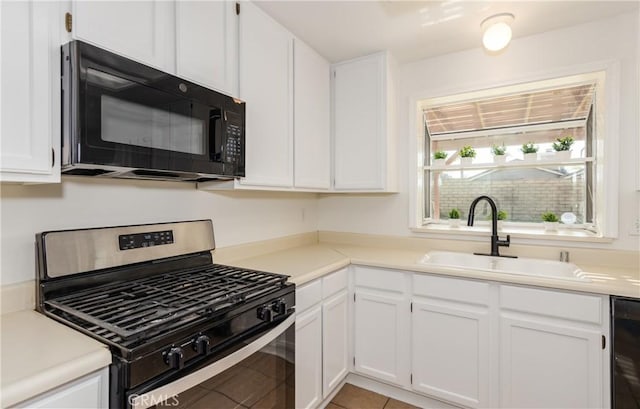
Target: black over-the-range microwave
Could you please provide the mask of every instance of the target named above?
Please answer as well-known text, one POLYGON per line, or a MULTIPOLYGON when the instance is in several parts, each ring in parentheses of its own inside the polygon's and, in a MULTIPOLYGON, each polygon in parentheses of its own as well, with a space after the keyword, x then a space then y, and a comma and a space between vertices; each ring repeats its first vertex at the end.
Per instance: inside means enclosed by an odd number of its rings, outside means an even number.
POLYGON ((62 46, 62 174, 142 179, 197 181, 241 177, 245 176, 245 103, 239 100, 80 41, 74 41, 62 46))

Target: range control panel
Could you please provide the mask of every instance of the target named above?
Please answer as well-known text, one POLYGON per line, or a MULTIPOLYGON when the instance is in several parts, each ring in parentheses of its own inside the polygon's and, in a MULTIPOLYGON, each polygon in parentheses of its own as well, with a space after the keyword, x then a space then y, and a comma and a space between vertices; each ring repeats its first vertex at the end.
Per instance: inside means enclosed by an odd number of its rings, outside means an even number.
POLYGON ((119 246, 120 250, 126 250, 170 244, 174 243, 173 230, 167 230, 165 231, 161 231, 124 235, 119 235, 119 246))

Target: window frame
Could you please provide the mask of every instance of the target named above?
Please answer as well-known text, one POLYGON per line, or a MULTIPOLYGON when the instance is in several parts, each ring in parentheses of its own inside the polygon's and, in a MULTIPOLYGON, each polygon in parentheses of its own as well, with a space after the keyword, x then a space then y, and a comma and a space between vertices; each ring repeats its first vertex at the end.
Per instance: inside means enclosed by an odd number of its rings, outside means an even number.
POLYGON ((478 223, 477 227, 450 228, 441 224, 436 224, 423 217, 425 195, 424 176, 424 166, 430 162, 430 158, 425 157, 425 126, 423 120, 424 101, 437 99, 441 101, 457 98, 461 95, 483 97, 502 94, 507 90, 529 89, 527 84, 545 82, 550 87, 568 85, 567 77, 575 77, 577 81, 585 76, 596 79, 598 83, 594 102, 595 112, 596 140, 594 158, 596 164, 593 171, 596 177, 596 182, 594 186, 595 224, 598 228, 596 233, 568 228, 564 228, 555 233, 545 232, 540 223, 509 222, 505 224, 504 232, 516 237, 532 239, 598 242, 609 242, 618 237, 618 202, 619 113, 619 62, 613 60, 593 63, 535 74, 531 74, 500 83, 472 84, 465 84, 417 93, 409 98, 410 108, 409 129, 411 133, 409 148, 411 169, 409 173, 410 203, 410 230, 415 233, 429 233, 468 237, 476 235, 485 235, 488 228, 488 223, 478 223))

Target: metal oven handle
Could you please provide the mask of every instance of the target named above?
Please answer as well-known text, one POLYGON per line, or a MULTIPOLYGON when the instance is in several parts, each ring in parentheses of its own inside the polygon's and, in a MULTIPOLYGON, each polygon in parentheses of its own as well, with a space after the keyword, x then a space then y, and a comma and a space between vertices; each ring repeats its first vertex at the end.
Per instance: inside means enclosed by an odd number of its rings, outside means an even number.
POLYGON ((264 335, 243 348, 197 371, 151 391, 138 395, 130 395, 128 399, 133 409, 144 409, 166 400, 199 384, 233 366, 247 358, 254 353, 260 350, 286 331, 289 327, 295 323, 295 314, 292 314, 283 322, 264 335))

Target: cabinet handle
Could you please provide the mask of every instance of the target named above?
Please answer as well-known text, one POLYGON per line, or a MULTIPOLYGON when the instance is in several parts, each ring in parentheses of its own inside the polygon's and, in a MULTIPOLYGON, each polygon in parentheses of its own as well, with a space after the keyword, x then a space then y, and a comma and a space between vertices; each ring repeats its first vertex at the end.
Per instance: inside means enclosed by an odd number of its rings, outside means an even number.
POLYGON ((602 335, 602 349, 604 350, 606 346, 606 339, 605 335, 602 335))
POLYGON ((53 168, 55 164, 55 151, 52 147, 51 152, 52 150, 52 156, 51 167, 53 168))
POLYGON ((65 28, 67 32, 71 33, 72 31, 72 14, 68 12, 66 13, 65 14, 65 28))

